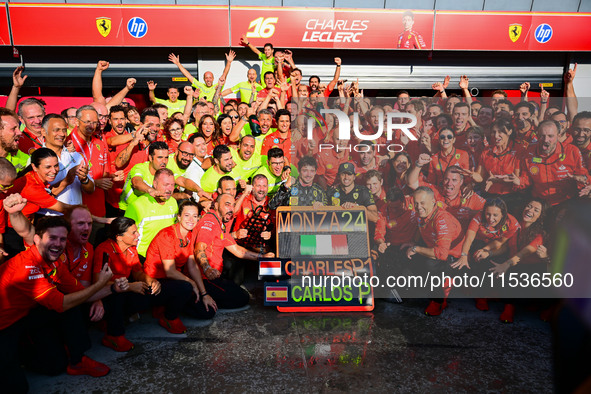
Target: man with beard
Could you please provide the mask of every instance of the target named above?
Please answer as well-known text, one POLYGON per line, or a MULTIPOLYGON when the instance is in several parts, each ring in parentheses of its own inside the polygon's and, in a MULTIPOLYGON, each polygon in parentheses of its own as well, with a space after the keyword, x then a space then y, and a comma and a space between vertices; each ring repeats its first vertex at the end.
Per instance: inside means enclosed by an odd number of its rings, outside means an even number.
POLYGON ((365 185, 355 185, 355 167, 352 163, 348 162, 340 165, 337 176, 340 181, 339 185, 331 188, 327 194, 330 200, 331 205, 336 206, 340 206, 344 209, 350 209, 357 206, 365 206, 367 209, 367 220, 375 223, 378 218, 378 212, 372 195, 365 185))
POLYGON ((234 215, 234 198, 227 194, 220 194, 214 204, 214 208, 204 215, 196 226, 198 232, 196 240, 195 255, 197 262, 201 269, 205 287, 208 294, 212 296, 219 308, 226 309, 240 308, 248 304, 249 296, 248 292, 232 281, 221 277, 224 268, 223 251, 227 250, 239 259, 256 260, 260 257, 273 258, 275 253, 258 254, 238 245, 231 235, 229 223, 234 215))
MULTIPOLYGON (((204 168, 204 162, 207 155, 207 145, 204 136, 198 132, 191 135, 187 141, 193 145, 193 150, 195 154, 190 164, 185 173, 184 178, 185 178, 193 182, 197 185, 201 185, 201 179, 205 172, 206 168, 204 168)), ((200 201, 199 193, 193 192, 193 197, 197 203, 200 201)))
POLYGON ((264 140, 269 133, 273 133, 277 129, 272 128, 273 122, 273 113, 267 109, 263 109, 258 112, 256 122, 251 120, 249 123, 252 131, 252 135, 255 137, 256 145, 255 152, 261 152, 263 143, 264 140))
POLYGON ((572 131, 573 135, 573 144, 578 147, 582 154, 584 162, 589 171, 591 168, 591 112, 587 111, 579 112, 574 118, 572 131))
POLYGON ((299 175, 297 179, 290 189, 290 197, 288 203, 291 206, 312 206, 317 208, 328 205, 326 193, 317 183, 313 183, 316 176, 318 166, 315 158, 311 156, 303 156, 298 163, 298 169, 299 175))
POLYGON ((125 217, 131 218, 136 222, 140 236, 139 242, 137 248, 138 254, 145 257, 147 249, 152 240, 160 230, 173 224, 178 210, 178 205, 176 200, 172 196, 175 187, 174 174, 169 168, 160 168, 155 172, 153 180, 152 193, 143 194, 130 203, 125 213, 125 217))
POLYGON ((142 124, 136 132, 131 134, 131 139, 127 146, 117 155, 115 162, 115 169, 123 169, 125 177, 129 172, 136 164, 144 162, 148 160, 150 145, 156 141, 161 128, 160 119, 157 111, 151 108, 148 108, 142 112, 140 120, 142 124))
POLYGON ((214 163, 203 175, 201 178, 201 188, 208 193, 213 193, 216 189, 220 178, 225 175, 232 176, 235 180, 239 180, 232 170, 235 166, 230 148, 225 145, 219 145, 214 148, 212 156, 214 163))
MULTIPOLYGON (((192 143, 185 141, 179 144, 177 151, 169 156, 167 167, 174 173, 176 185, 184 190, 197 193, 201 197, 210 198, 211 196, 203 191, 203 189, 196 183, 186 176, 187 171, 192 162, 195 155, 194 151, 195 149, 192 143)), ((185 193, 175 193, 175 199, 183 199, 190 198, 190 195, 185 193)))
POLYGON ((230 147, 233 159, 236 165, 234 172, 239 175, 240 179, 247 180, 262 166, 262 159, 260 154, 256 150, 256 139, 251 135, 246 135, 241 139, 237 149, 230 147))
POLYGON ((128 206, 140 196, 144 194, 148 194, 155 198, 158 194, 152 186, 157 171, 166 167, 168 163, 168 147, 165 142, 157 141, 149 145, 149 160, 135 165, 128 174, 119 203, 119 208, 124 211, 128 208, 128 206))
MULTIPOLYGON (((82 204, 82 192, 87 193, 92 193, 95 189, 94 182, 89 174, 89 170, 83 160, 82 156, 77 152, 69 152, 64 145, 67 135, 67 123, 61 115, 53 114, 47 114, 43 120, 43 135, 45 142, 45 146, 55 152, 58 158, 59 166, 59 171, 54 180, 50 183, 52 187, 52 194, 55 195, 57 200, 70 205, 77 205, 82 204)), ((42 209, 37 213, 42 214, 48 214, 47 210, 42 209)))
POLYGON ((246 103, 250 103, 256 100, 257 92, 263 89, 263 86, 257 82, 257 73, 255 69, 251 68, 247 71, 247 81, 241 82, 237 84, 231 88, 226 89, 221 93, 223 97, 232 93, 239 93, 240 98, 241 102, 246 103))
MULTIPOLYGON (((85 356, 84 352, 89 349, 91 344, 79 305, 88 300, 92 300, 100 290, 106 286, 112 275, 109 265, 105 265, 99 273, 97 282, 86 288, 68 272, 62 256, 70 227, 63 217, 47 217, 40 220, 36 227, 33 245, 0 267, 0 344, 3 350, 0 359, 0 375, 6 392, 25 392, 29 389, 26 378, 20 367, 20 359, 25 359, 28 365, 39 372, 54 375, 67 371, 70 375, 89 375, 97 377, 106 375, 109 371, 108 367, 85 356), (18 349, 21 335, 34 345, 24 351, 18 349)), ((6 211, 22 209, 27 202, 5 206, 6 211)))
MULTIPOLYGON (((268 183, 266 177, 260 174, 255 176, 252 181, 252 191, 245 196, 239 206, 235 205, 237 211, 235 215, 235 222, 232 228, 237 244, 247 249, 262 253, 271 250, 270 240, 272 235, 271 229, 273 228, 274 216, 269 207, 268 188, 268 183)), ((224 268, 223 276, 233 281, 238 285, 242 284, 244 278, 245 260, 229 257, 224 268)))
POLYGON ((335 57, 334 62, 336 66, 335 71, 333 78, 326 87, 322 86, 320 83, 320 78, 316 75, 309 77, 309 86, 312 93, 320 93, 324 97, 329 97, 337 83, 340 77, 341 68, 342 62, 341 58, 335 57))
POLYGON ((24 137, 20 130, 17 115, 12 111, 6 108, 0 107, 0 156, 5 158, 12 163, 18 173, 26 167, 29 159, 28 155, 19 150, 19 141, 24 137))
POLYGON ((94 181, 95 187, 95 191, 91 194, 83 194, 83 202, 90 210, 95 217, 105 217, 106 212, 105 207, 105 192, 109 190, 113 185, 114 175, 110 173, 110 167, 107 143, 93 135, 99 123, 98 118, 98 114, 94 107, 88 105, 80 107, 77 111, 78 126, 72 132, 66 141, 72 141, 76 152, 82 156, 84 165, 89 169, 88 173, 94 181))
POLYGON ((29 98, 24 100, 19 104, 18 111, 19 120, 26 125, 23 131, 23 137, 19 141, 19 149, 29 156, 34 150, 35 150, 43 146, 42 127, 42 120, 45 115, 44 103, 35 98, 29 98))
MULTIPOLYGON (((508 175, 505 180, 514 184, 516 189, 524 189, 532 185, 532 197, 545 199, 550 205, 555 206, 575 197, 579 194, 577 189, 590 183, 591 179, 587 170, 583 165, 582 155, 578 148, 570 144, 564 145, 558 141, 558 134, 560 126, 555 121, 547 120, 540 123, 538 130, 538 143, 530 147, 522 157, 519 178, 514 174, 508 175)), ((552 217, 549 213, 547 217, 552 217)))
POLYGON ((571 126, 566 114, 561 111, 557 111, 551 115, 550 119, 556 121, 560 125, 559 136, 559 142, 563 144, 573 144, 573 136, 570 134, 568 132, 571 126))
MULTIPOLYGON (((462 192, 465 176, 469 175, 465 170, 455 164, 448 167, 444 173, 442 185, 438 187, 434 185, 428 184, 423 185, 430 188, 434 193, 436 201, 444 203, 447 211, 451 213, 460 223, 463 229, 467 229, 468 224, 474 215, 483 209, 486 200, 475 193, 471 192, 468 197, 463 197, 462 192)), ((416 190, 420 185, 419 178, 422 167, 431 161, 431 157, 427 154, 421 154, 416 163, 409 172, 407 184, 411 189, 416 190)))

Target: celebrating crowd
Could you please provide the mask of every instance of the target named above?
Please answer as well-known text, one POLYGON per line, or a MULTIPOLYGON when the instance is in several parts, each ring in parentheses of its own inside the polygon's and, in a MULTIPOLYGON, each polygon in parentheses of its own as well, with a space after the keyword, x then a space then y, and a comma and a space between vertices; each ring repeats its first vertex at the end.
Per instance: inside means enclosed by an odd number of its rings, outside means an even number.
MULTIPOLYGON (((126 103, 125 97, 138 81, 130 77, 122 90, 107 100, 102 94, 102 75, 110 64, 99 60, 93 79, 93 103, 64 109, 61 114, 47 113, 42 99, 17 100, 27 78, 19 66, 13 73, 13 86, 4 109, 0 107, 0 194, 3 201, 0 217, 0 343, 0 373, 13 392, 28 390, 21 363, 38 372, 104 376, 110 368, 83 355, 89 348, 88 321, 99 322, 105 333, 101 344, 124 353, 135 346, 124 336, 129 314, 149 308, 163 329, 178 334, 187 331, 180 317, 213 318, 218 308, 232 309, 246 306, 251 298, 242 283, 250 261, 275 256, 275 210, 280 206, 309 206, 366 207, 377 272, 395 268, 451 274, 469 269, 475 272, 544 272, 548 266, 553 224, 575 199, 588 197, 591 187, 591 112, 579 111, 573 85, 576 68, 565 73, 566 107, 550 105, 549 93, 542 90, 540 103, 528 99, 529 83, 521 85, 521 101, 511 101, 501 89, 481 101, 470 96, 468 77, 460 77, 461 96, 446 93, 451 78, 433 84, 434 97, 412 98, 404 90, 391 100, 365 97, 359 83, 340 80, 341 58, 334 58, 334 78, 326 83, 311 75, 306 84, 290 50, 275 50, 271 44, 256 49, 244 36, 241 43, 260 58, 261 76, 251 67, 245 81, 228 88, 223 87, 236 55, 232 50, 226 56, 225 68, 216 81, 213 72, 204 72, 202 81, 189 72, 174 53, 168 58, 191 83, 189 87, 168 86, 166 100, 156 97, 157 83, 145 81, 152 106, 141 110, 126 103), (393 113, 411 114, 417 119, 409 134, 396 129, 391 140, 380 134, 393 113), (352 139, 341 138, 338 117, 322 110, 337 109, 351 117, 352 139)), ((444 285, 424 310, 429 315, 439 315, 447 306, 450 285, 444 285)), ((508 299, 500 320, 512 323, 514 304, 508 299)), ((478 309, 489 309, 486 298, 476 299, 478 309)))

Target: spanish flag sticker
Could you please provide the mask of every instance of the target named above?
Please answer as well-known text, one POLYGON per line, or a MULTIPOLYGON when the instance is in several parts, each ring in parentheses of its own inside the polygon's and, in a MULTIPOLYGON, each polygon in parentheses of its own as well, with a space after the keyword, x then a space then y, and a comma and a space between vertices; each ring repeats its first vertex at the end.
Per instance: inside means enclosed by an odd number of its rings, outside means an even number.
POLYGON ((272 286, 274 287, 268 286, 270 287, 266 287, 266 295, 265 297, 267 302, 288 302, 288 286, 272 286))

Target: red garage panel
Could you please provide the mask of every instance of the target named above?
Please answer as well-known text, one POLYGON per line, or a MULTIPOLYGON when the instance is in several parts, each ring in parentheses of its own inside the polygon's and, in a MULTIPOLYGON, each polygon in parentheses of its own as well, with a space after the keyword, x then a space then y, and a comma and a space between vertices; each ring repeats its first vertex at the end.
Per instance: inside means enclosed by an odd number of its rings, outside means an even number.
POLYGON ((436 20, 434 46, 434 50, 478 50, 519 51, 591 51, 591 37, 589 33, 591 24, 591 14, 581 13, 501 13, 442 11, 437 11, 436 20))
POLYGON ((11 45, 9 29, 6 8, 6 3, 0 3, 0 45, 6 46, 11 45))
POLYGON ((159 46, 166 47, 215 46, 228 46, 228 8, 212 6, 124 6, 9 4, 14 45, 25 46, 159 46))

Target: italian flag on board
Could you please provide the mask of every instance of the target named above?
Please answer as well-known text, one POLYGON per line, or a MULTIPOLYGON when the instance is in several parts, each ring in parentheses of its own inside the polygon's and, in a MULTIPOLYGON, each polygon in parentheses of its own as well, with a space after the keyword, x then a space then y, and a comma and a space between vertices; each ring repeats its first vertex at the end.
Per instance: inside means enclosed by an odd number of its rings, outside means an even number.
POLYGON ((332 234, 327 235, 323 234, 314 234, 310 235, 300 235, 300 251, 301 255, 307 255, 311 256, 316 255, 348 255, 347 234, 332 234))

